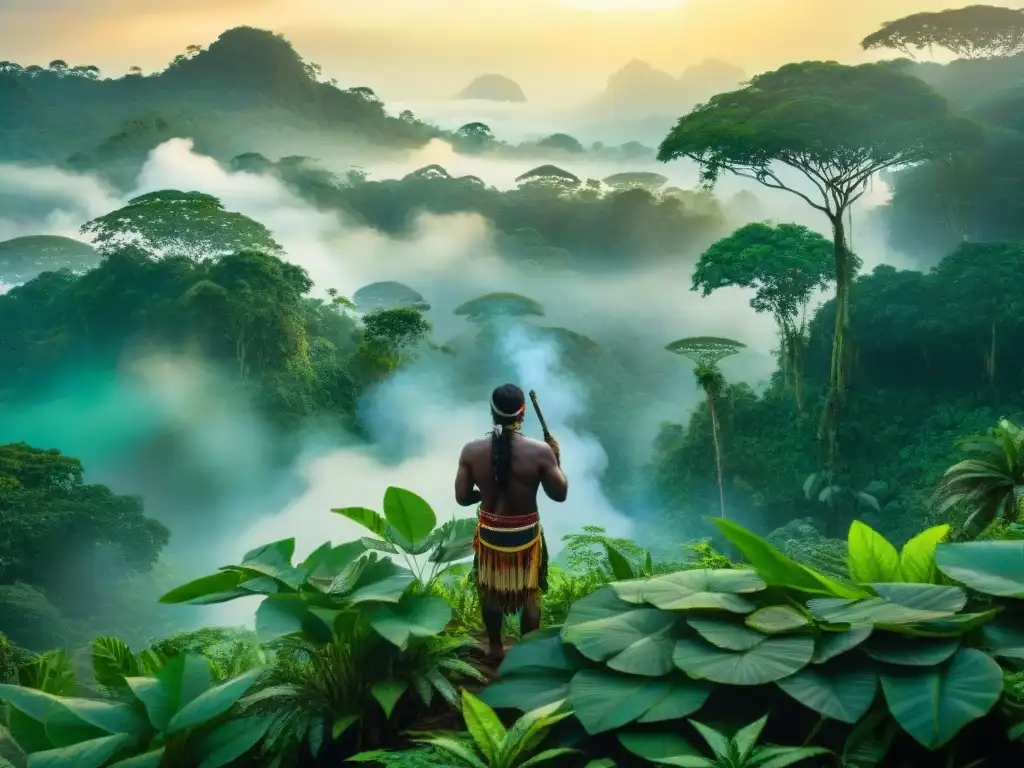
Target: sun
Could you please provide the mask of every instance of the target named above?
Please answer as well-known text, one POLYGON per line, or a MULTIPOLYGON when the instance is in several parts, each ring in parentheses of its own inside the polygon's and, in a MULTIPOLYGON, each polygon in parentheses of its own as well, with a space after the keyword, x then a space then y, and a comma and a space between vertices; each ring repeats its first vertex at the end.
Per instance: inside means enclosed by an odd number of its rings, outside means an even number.
POLYGON ((595 12, 608 13, 621 13, 643 11, 653 11, 670 10, 684 5, 687 0, 556 0, 561 4, 595 12))

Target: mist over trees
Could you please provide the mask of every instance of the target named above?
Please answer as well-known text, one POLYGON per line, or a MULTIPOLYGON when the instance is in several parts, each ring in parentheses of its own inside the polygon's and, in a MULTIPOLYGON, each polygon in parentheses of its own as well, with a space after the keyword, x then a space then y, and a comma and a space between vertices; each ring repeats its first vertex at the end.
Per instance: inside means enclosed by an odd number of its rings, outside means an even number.
MULTIPOLYGON (((124 192, 69 225, 78 239, 37 232, 0 243, 0 494, 0 767, 231 768, 342 765, 596 768, 651 763, 725 767, 1019 764, 1024 755, 1023 608, 1024 592, 1024 298, 1024 148, 1016 10, 977 6, 890 21, 861 45, 906 54, 942 47, 956 62, 792 63, 737 83, 729 66, 704 63, 723 85, 679 117, 657 150, 665 175, 639 164, 645 147, 593 148, 560 131, 512 147, 483 121, 440 129, 406 111, 392 117, 370 82, 340 87, 278 35, 242 26, 208 46, 188 45, 162 72, 107 79, 94 65, 0 66, 0 158, 93 172, 124 192), (483 408, 496 381, 536 375, 541 367, 571 413, 556 429, 583 439, 563 452, 572 490, 563 513, 572 523, 547 571, 540 630, 525 636, 515 615, 504 627, 513 644, 502 661, 487 657, 473 562, 478 521, 406 487, 403 458, 423 459, 415 427, 451 442, 453 475, 463 426, 447 411, 454 403, 483 408), (203 189, 134 189, 144 158, 186 127, 209 164, 248 183, 279 183, 317 217, 391 246, 401 256, 347 287, 316 283, 287 233, 203 189), (508 190, 433 162, 396 178, 371 178, 362 167, 332 168, 314 155, 266 151, 264 137, 321 135, 329 130, 368 155, 444 138, 464 158, 515 160, 508 190), (232 542, 281 515, 318 478, 304 475, 309 457, 328 458, 338 492, 308 524, 325 542, 304 552, 293 532, 196 574, 168 554, 232 542), (893 194, 872 213, 888 240, 922 269, 874 266, 849 243, 850 215, 877 179, 893 194), (487 252, 431 263, 422 214, 479 216, 487 252), (196 627, 189 610, 244 599, 253 605, 252 628, 196 627), (820 232, 790 221, 760 221, 758 201, 772 195, 793 199, 820 218, 820 232), (374 509, 349 499, 370 465, 395 474, 374 509), (595 524, 604 504, 630 516, 632 539, 615 537, 595 524), (676 160, 695 163, 703 186, 687 190, 673 181, 676 160), (750 383, 743 365, 766 351, 774 364, 768 380, 750 383), (771 351, 745 337, 758 316, 778 334, 771 351), (729 174, 758 185, 726 199, 711 189, 729 174), (512 279, 476 282, 464 274, 481 263, 512 279), (614 158, 620 167, 591 179, 586 160, 614 158), (406 425, 396 395, 432 418, 406 425), (360 527, 345 541, 327 541, 341 522, 360 527)), ((351 245, 329 255, 340 275, 359 257, 351 245)), ((511 548, 507 578, 521 579, 522 550, 511 548)))

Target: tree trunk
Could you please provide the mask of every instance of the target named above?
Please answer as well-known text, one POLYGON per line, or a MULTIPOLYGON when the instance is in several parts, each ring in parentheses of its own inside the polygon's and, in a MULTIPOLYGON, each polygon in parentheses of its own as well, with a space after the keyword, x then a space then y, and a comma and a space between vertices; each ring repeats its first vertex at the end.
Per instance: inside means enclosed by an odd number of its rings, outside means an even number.
POLYGON ((724 520, 725 516, 724 488, 719 437, 718 423, 714 403, 714 397, 710 391, 706 391, 707 401, 711 425, 716 464, 717 479, 720 501, 720 515, 724 520))
POLYGON ((834 253, 836 273, 835 322, 831 357, 829 387, 819 433, 827 441, 829 482, 833 480, 838 462, 838 433, 841 408, 845 402, 849 359, 846 342, 849 329, 850 291, 853 276, 843 217, 846 211, 839 208, 831 218, 834 238, 834 253))

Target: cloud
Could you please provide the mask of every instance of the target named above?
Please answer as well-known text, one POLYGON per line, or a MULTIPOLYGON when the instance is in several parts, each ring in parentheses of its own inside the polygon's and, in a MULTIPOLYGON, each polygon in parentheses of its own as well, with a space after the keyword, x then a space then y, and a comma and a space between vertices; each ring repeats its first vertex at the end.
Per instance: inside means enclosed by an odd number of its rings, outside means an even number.
MULTIPOLYGON (((227 480, 214 505, 202 513, 233 521, 232 535, 215 541, 201 530, 175 532, 190 548, 173 547, 178 567, 189 577, 237 560, 249 548, 281 538, 295 537, 300 558, 325 540, 341 542, 363 534, 356 525, 329 511, 335 506, 379 507, 388 485, 404 486, 426 497, 442 518, 473 513, 453 504, 453 482, 461 444, 485 433, 490 426, 486 400, 491 388, 509 378, 537 391, 562 449, 570 484, 570 500, 562 506, 542 500, 542 514, 553 552, 559 548, 561 536, 586 524, 604 525, 611 532, 629 536, 632 518, 644 510, 617 510, 601 488, 608 461, 606 450, 585 428, 594 382, 577 380, 559 365, 559 352, 523 327, 512 328, 497 343, 506 368, 470 370, 447 365, 428 355, 367 395, 361 406, 376 444, 371 448, 339 435, 311 434, 296 464, 284 472, 270 464, 268 438, 261 421, 217 374, 188 359, 157 354, 136 359, 94 393, 78 391, 74 409, 48 428, 49 445, 65 447, 70 434, 88 434, 116 402, 147 402, 154 429, 140 435, 127 431, 127 414, 106 431, 124 434, 93 449, 94 480, 109 481, 116 491, 145 493, 148 507, 173 525, 180 497, 168 493, 178 469, 165 463, 150 469, 165 474, 160 483, 138 472, 137 456, 160 426, 178 432, 191 463, 227 480)), ((651 363, 662 375, 655 394, 628 414, 629 433, 621 436, 643 456, 660 421, 681 421, 699 398, 689 366, 661 350, 673 338, 698 335, 731 336, 747 343, 750 350, 725 362, 727 376, 757 384, 773 371, 774 327, 748 307, 749 291, 720 291, 705 299, 689 290, 691 260, 641 270, 540 272, 511 264, 495 255, 491 225, 476 215, 422 216, 410 237, 395 239, 309 207, 273 178, 230 172, 193 150, 190 140, 176 139, 159 146, 149 157, 130 196, 166 188, 204 191, 219 196, 226 206, 262 221, 287 250, 288 259, 307 268, 321 294, 333 286, 346 296, 371 281, 397 279, 418 289, 434 307, 428 315, 439 342, 468 332, 469 326, 451 310, 465 300, 489 291, 510 290, 535 298, 548 309, 543 324, 568 327, 602 342, 628 337, 634 351, 649 349, 651 363)), ((50 169, 0 166, 0 193, 12 198, 20 191, 21 212, 2 225, 18 233, 72 233, 85 220, 125 203, 95 180, 50 169)), ((367 168, 374 176, 395 175, 440 159, 454 171, 507 181, 523 171, 517 163, 460 158, 436 142, 399 162, 367 168)), ((788 195, 755 190, 776 220, 796 220, 820 228, 826 223, 788 195)), ((862 213, 854 215, 855 246, 869 265, 891 257, 861 225, 862 213)), ((65 382, 66 390, 39 394, 34 435, 42 434, 39 420, 83 385, 81 379, 65 382)), ((693 168, 675 164, 660 167, 676 185, 693 186, 693 168)), ((242 621, 251 616, 252 605, 227 605, 214 616, 221 621, 242 621)), ((573 172, 598 177, 604 169, 582 160, 573 172)), ((728 179, 723 197, 747 186, 728 179)), ((540 435, 531 415, 527 433, 540 435)))

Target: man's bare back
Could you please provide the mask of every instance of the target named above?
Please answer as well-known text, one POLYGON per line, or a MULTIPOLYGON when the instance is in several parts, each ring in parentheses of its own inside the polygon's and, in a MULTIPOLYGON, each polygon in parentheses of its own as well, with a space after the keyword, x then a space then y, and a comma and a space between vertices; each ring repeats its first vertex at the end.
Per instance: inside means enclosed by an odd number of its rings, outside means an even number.
POLYGON ((465 507, 480 502, 483 509, 495 515, 516 516, 537 513, 537 493, 541 486, 552 501, 563 502, 567 498, 568 482, 559 465, 555 452, 547 443, 531 439, 515 432, 510 435, 511 463, 507 487, 499 494, 494 480, 492 440, 490 436, 468 442, 461 451, 455 489, 457 502, 465 507), (474 494, 474 486, 480 490, 474 494))

